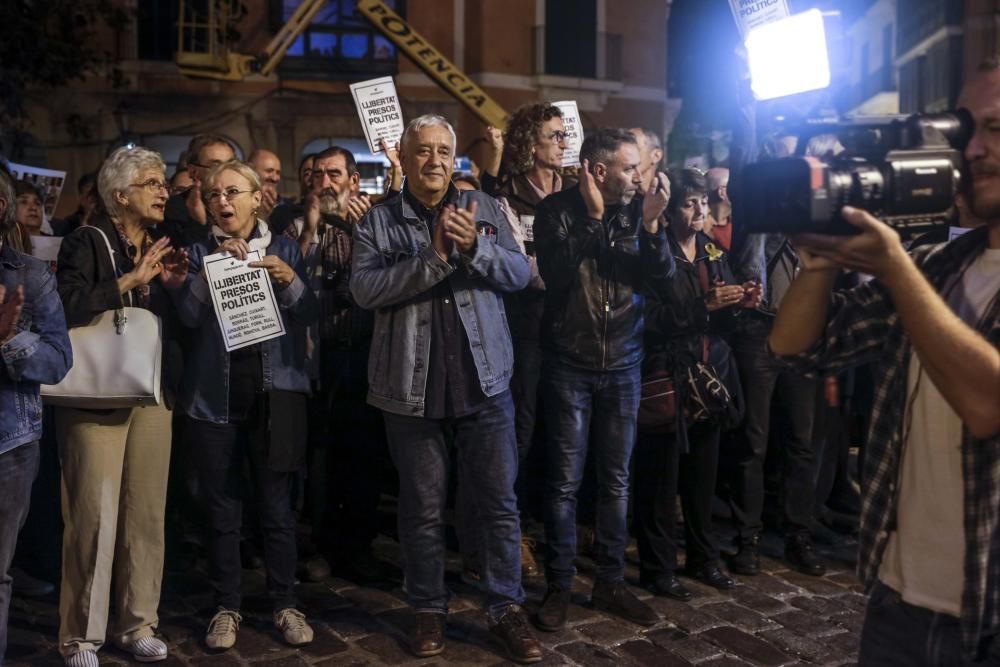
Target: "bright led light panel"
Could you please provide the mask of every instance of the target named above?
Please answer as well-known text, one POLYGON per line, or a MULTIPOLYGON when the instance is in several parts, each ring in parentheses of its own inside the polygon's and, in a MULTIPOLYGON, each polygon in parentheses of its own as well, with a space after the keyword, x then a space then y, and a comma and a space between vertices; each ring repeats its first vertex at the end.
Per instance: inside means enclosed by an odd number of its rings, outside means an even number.
POLYGON ((745 42, 751 78, 751 88, 757 100, 766 100, 823 88, 830 86, 830 69, 822 14, 818 9, 814 9, 752 29, 745 42))

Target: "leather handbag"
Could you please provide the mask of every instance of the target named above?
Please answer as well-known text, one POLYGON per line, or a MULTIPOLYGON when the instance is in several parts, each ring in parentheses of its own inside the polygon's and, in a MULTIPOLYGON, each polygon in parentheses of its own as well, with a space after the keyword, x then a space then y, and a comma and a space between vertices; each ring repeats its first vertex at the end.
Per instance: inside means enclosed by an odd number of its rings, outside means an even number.
MULTIPOLYGON (((733 399, 728 388, 711 357, 711 342, 708 335, 702 335, 702 359, 687 371, 688 391, 687 400, 685 406, 689 415, 689 423, 712 420, 719 420, 728 413, 733 405, 733 399)), ((711 289, 707 261, 698 262, 699 280, 703 293, 706 294, 711 289)), ((728 355, 728 346, 724 347, 728 355)))
MULTIPOLYGON (((41 385, 41 393, 45 404, 88 409, 110 409, 157 405, 161 402, 161 365, 162 335, 160 318, 147 309, 124 305, 123 300, 119 308, 103 312, 86 325, 70 329, 69 334, 73 355, 73 365, 62 381, 55 385, 41 385)), ((114 254, 106 234, 96 227, 83 227, 73 233, 81 233, 89 229, 102 235, 114 268, 114 254)))
POLYGON ((648 377, 643 378, 640 389, 640 398, 637 422, 641 431, 652 433, 668 433, 676 431, 677 419, 678 398, 672 373, 666 369, 650 373, 648 377))

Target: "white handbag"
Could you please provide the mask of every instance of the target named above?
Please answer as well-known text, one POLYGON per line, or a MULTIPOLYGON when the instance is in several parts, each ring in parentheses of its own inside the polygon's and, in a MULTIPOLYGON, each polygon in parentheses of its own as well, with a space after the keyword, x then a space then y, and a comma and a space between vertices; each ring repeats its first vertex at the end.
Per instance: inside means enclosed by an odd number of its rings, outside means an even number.
MULTIPOLYGON (((88 324, 70 329, 69 334, 73 355, 73 365, 62 381, 55 385, 41 385, 41 394, 45 404, 90 409, 107 409, 159 405, 161 398, 161 363, 162 335, 160 318, 147 309, 124 306, 124 301, 118 309, 105 311, 88 324)), ((103 237, 114 268, 114 255, 106 233, 94 227, 83 227, 74 233, 83 233, 83 229, 93 229, 103 237)))

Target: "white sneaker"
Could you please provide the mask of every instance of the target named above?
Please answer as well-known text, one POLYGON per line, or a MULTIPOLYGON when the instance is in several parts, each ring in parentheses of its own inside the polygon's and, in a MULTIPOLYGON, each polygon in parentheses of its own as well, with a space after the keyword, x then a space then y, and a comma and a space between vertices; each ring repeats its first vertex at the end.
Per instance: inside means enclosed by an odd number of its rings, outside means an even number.
POLYGON ((313 629, 308 624, 303 613, 293 608, 286 608, 274 613, 274 623, 277 629, 282 632, 285 641, 292 646, 299 646, 312 642, 314 637, 313 629))
POLYGON ((119 644, 118 647, 122 650, 131 654, 133 658, 140 662, 155 662, 165 660, 168 655, 168 647, 163 641, 153 636, 146 636, 135 640, 130 643, 119 644))
POLYGON ((236 641, 236 635, 243 617, 236 611, 220 608, 211 619, 205 639, 206 646, 213 650, 226 650, 233 647, 236 641))
POLYGON ((66 667, 99 667, 99 660, 95 651, 87 650, 82 650, 65 658, 65 663, 66 667))

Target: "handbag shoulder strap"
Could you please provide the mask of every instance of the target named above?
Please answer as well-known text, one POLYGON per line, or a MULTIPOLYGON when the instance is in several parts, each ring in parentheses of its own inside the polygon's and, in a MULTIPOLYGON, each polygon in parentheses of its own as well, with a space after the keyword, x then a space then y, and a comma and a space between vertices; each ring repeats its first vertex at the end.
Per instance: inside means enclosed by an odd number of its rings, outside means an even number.
MULTIPOLYGON (((708 264, 707 258, 700 261, 696 261, 700 284, 704 295, 711 289, 709 277, 708 264)), ((709 339, 707 335, 702 335, 701 348, 702 346, 702 362, 707 364, 709 357, 709 339)))
MULTIPOLYGON (((95 226, 88 225, 77 229, 92 229, 101 235, 107 250, 113 273, 117 278, 117 266, 115 262, 114 253, 107 235, 103 230, 95 226)), ((124 299, 120 293, 119 298, 121 303, 120 308, 125 308, 124 299)), ((132 304, 132 299, 131 292, 128 292, 130 305, 132 304)))

